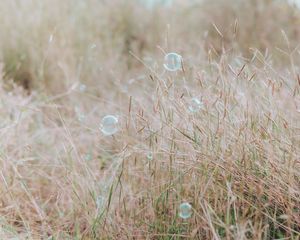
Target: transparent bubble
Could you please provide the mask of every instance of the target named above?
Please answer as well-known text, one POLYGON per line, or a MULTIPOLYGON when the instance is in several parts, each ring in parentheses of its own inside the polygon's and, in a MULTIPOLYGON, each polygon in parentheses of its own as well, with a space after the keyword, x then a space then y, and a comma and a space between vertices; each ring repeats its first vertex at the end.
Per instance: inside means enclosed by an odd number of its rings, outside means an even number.
POLYGON ((172 6, 174 0, 139 0, 146 8, 151 9, 152 9, 159 6, 165 7, 169 7, 172 6))
POLYGON ((185 202, 185 203, 180 204, 179 209, 179 214, 180 218, 185 219, 187 219, 191 217, 192 213, 192 207, 189 203, 185 202))
POLYGON ((100 209, 104 206, 105 202, 105 198, 103 196, 99 195, 96 200, 96 203, 97 209, 100 209))
POLYGON ((101 122, 100 129, 104 135, 108 136, 111 135, 115 134, 118 130, 118 118, 116 116, 110 115, 108 115, 104 117, 101 122))
POLYGON ((232 225, 228 228, 230 229, 228 230, 235 231, 236 227, 237 226, 232 225))
POLYGON ((190 102, 190 104, 188 108, 188 109, 191 113, 195 113, 201 111, 199 110, 203 109, 204 106, 202 101, 197 98, 192 98, 190 102))
POLYGON ((164 61, 165 61, 164 66, 167 71, 171 71, 172 72, 180 70, 182 67, 182 56, 176 53, 169 53, 165 56, 164 61))
POLYGON ((53 35, 51 34, 48 41, 50 44, 53 40, 53 35))
POLYGON ((84 122, 85 118, 85 115, 82 114, 78 116, 78 121, 80 122, 84 122))
POLYGON ((95 44, 90 45, 90 49, 93 49, 97 47, 98 46, 94 43, 95 44))
POLYGON ((81 92, 85 92, 87 87, 86 86, 85 84, 80 84, 79 87, 79 91, 81 92))
POLYGON ((237 91, 236 95, 235 96, 235 97, 237 101, 238 102, 242 105, 246 106, 247 104, 247 98, 246 94, 242 91, 237 91))
POLYGON ((92 159, 92 154, 91 153, 87 153, 86 155, 85 153, 84 159, 87 161, 91 161, 92 159))
POLYGON ((173 3, 174 0, 161 0, 162 4, 167 7, 171 7, 173 3))
POLYGON ((153 155, 150 151, 147 155, 147 159, 150 161, 153 160, 153 155))
POLYGON ((81 111, 79 108, 80 107, 75 107, 75 110, 76 116, 79 122, 83 122, 85 120, 85 116, 81 111))

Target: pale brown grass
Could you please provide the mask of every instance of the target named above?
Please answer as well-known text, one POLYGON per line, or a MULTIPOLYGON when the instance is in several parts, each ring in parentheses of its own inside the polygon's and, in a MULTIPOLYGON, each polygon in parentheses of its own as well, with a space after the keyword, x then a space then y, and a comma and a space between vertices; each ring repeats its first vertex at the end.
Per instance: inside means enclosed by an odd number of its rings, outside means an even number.
POLYGON ((181 2, 169 9, 159 8, 151 12, 132 2, 118 0, 110 1, 40 1, 36 0, 14 1, 2 0, 0 4, 0 54, 2 62, 0 95, 1 101, 0 180, 0 208, 1 218, 0 239, 246 239, 300 239, 300 70, 298 66, 298 29, 295 24, 299 19, 299 11, 282 2, 260 1, 208 1, 191 7, 181 2), (120 121, 120 131, 113 137, 105 137, 99 129, 101 118, 107 114, 116 114, 120 121), (183 55, 183 69, 176 73, 165 72, 163 68, 164 54, 170 51, 183 55), (193 217, 185 221, 178 217, 178 206, 187 200, 193 207, 193 217), (193 115, 187 110, 192 96, 203 100, 204 108, 193 115), (83 93, 78 88, 82 82, 88 87, 83 93), (153 160, 146 159, 149 153, 153 153, 153 160))

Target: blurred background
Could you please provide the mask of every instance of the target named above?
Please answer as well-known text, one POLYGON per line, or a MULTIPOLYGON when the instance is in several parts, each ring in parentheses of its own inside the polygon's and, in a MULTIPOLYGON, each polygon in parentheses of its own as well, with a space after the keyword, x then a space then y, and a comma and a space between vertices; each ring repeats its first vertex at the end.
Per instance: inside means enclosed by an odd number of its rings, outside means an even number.
POLYGON ((29 90, 37 89, 51 93, 56 93, 70 88, 74 83, 81 82, 99 90, 111 86, 113 78, 131 78, 144 66, 137 58, 153 63, 160 61, 164 55, 163 51, 177 51, 183 55, 188 54, 186 60, 190 67, 198 66, 203 59, 219 57, 222 52, 228 52, 249 59, 258 51, 266 58, 272 56, 272 61, 280 65, 290 61, 286 53, 292 51, 296 54, 300 36, 298 1, 274 0, 188 0, 184 1, 176 0, 92 0, 40 1, 36 0, 16 1, 2 0, 0 4, 0 22, 1 26, 0 45, 0 61, 3 66, 4 79, 11 80, 29 90))

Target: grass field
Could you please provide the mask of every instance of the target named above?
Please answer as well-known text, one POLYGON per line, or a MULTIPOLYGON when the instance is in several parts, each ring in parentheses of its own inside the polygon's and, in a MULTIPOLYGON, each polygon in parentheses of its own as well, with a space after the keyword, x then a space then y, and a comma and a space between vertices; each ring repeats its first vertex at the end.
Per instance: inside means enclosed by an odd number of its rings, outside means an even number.
POLYGON ((284 1, 260 0, 229 0, 175 1, 170 5, 144 6, 142 1, 126 0, 0 0, 0 135, 0 239, 45 239, 49 240, 82 239, 255 239, 300 239, 300 58, 299 54, 300 32, 300 9, 284 1), (117 131, 114 135, 104 134, 101 122, 107 114, 118 118, 117 131), (180 68, 173 72, 165 70, 165 55, 171 52, 181 55, 180 68), (183 216, 181 206, 191 207, 187 217, 183 216))

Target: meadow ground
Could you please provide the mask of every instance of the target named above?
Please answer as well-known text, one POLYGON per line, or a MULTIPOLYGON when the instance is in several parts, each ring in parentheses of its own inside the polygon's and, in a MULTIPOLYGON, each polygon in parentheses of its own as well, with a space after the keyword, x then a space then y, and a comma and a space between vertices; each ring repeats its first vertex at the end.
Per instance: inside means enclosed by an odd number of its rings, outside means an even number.
POLYGON ((150 9, 133 0, 42 0, 0 0, 0 126, 0 239, 239 239, 300 239, 300 70, 299 66, 300 20, 299 9, 282 1, 260 0, 224 0, 178 1, 169 7, 158 6, 150 9), (108 137, 99 129, 102 118, 110 114, 118 117, 118 132, 108 137), (164 56, 171 51, 183 56, 179 71, 170 72, 164 68, 164 56), (185 220, 180 210, 181 203, 189 203, 192 209, 185 220))

